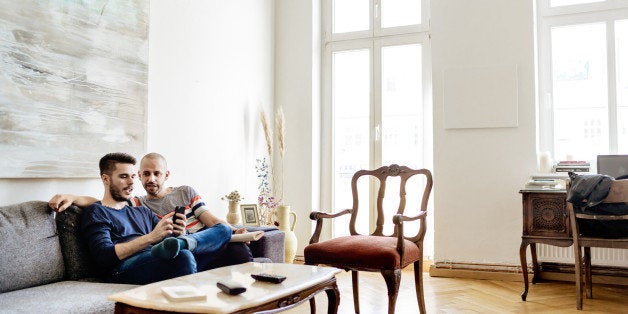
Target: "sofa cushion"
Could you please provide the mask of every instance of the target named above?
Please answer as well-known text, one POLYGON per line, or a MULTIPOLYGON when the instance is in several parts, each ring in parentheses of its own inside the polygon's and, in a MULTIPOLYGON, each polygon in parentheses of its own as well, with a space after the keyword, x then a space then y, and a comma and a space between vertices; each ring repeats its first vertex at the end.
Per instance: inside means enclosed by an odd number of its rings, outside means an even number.
POLYGON ((31 313, 44 312, 48 314, 57 313, 113 313, 115 305, 114 301, 109 301, 107 297, 112 294, 138 287, 134 285, 118 284, 110 284, 74 281, 62 281, 54 283, 0 294, 0 312, 13 313, 31 313))
POLYGON ((262 257, 267 258, 276 263, 283 263, 284 261, 285 236, 284 232, 279 230, 273 226, 264 226, 256 227, 246 226, 247 231, 252 232, 261 230, 265 232, 264 236, 258 240, 251 242, 250 247, 255 262, 264 262, 261 260, 255 260, 255 258, 262 257))
POLYGON ((64 274, 64 264, 55 224, 54 214, 45 201, 33 201, 0 207, 0 246, 2 250, 0 257, 0 293, 48 283, 61 280, 64 274))
POLYGON ((74 280, 86 278, 92 278, 97 276, 97 269, 89 251, 87 244, 80 234, 80 222, 82 213, 82 209, 76 206, 70 206, 64 211, 56 215, 57 228, 66 270, 65 277, 68 280, 74 280))

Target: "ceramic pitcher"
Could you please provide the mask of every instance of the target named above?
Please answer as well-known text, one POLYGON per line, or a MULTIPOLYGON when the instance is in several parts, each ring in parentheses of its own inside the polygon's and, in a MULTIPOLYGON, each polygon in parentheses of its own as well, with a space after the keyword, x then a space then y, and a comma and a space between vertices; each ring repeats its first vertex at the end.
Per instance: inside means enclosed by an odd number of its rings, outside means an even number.
POLYGON ((295 257, 297 248, 297 240, 296 236, 294 232, 294 228, 296 224, 297 216, 295 212, 291 211, 289 205, 278 205, 275 210, 279 225, 279 230, 283 231, 285 235, 285 263, 292 263, 295 257), (290 223, 290 216, 294 217, 292 223, 290 223))

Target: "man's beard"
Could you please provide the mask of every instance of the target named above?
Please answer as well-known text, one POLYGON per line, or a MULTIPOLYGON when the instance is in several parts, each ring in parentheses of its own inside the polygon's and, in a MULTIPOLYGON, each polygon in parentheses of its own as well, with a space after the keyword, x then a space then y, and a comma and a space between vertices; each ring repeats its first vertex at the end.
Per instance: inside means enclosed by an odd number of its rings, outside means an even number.
POLYGON ((144 187, 144 188, 147 193, 148 194, 154 197, 157 197, 161 189, 162 188, 158 185, 153 183, 153 184, 149 186, 147 183, 144 187))
POLYGON ((122 193, 123 189, 118 189, 112 186, 110 188, 110 192, 111 196, 115 201, 120 202, 128 201, 130 198, 130 196, 127 197, 122 195, 122 193))

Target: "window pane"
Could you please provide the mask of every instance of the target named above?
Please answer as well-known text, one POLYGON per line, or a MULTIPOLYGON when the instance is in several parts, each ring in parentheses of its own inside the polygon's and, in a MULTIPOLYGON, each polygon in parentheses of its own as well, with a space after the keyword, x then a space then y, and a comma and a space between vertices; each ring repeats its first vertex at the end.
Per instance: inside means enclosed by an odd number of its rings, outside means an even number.
POLYGON ((423 117, 422 68, 421 63, 422 55, 420 43, 411 45, 389 46, 382 48, 382 84, 381 88, 382 100, 382 161, 384 165, 395 163, 417 168, 423 166, 423 117))
POLYGON ((550 7, 566 6, 569 5, 582 4, 599 2, 603 2, 606 0, 551 0, 550 3, 550 7))
POLYGON ((558 159, 564 159, 569 156, 581 160, 592 160, 596 154, 607 154, 609 149, 608 138, 608 114, 605 25, 600 23, 551 28, 552 42, 552 69, 553 91, 554 125, 554 156, 558 159))
POLYGON ((381 0, 381 22, 382 28, 421 24, 421 0, 381 0))
MULTIPOLYGON (((424 168, 423 157, 423 118, 422 67, 421 63, 422 55, 421 44, 412 44, 410 45, 388 46, 382 48, 382 84, 381 88, 382 98, 382 165, 396 164, 405 165, 414 168, 424 168)), ((393 213, 399 204, 399 183, 389 183, 390 192, 394 191, 397 193, 388 193, 384 201, 384 208, 393 213)), ((407 198, 405 215, 413 216, 417 214, 421 202, 415 198, 407 198)), ((407 192, 409 196, 417 195, 421 182, 411 179, 408 183, 407 192)), ((392 216, 385 218, 384 230, 385 234, 392 234, 393 229, 392 216)), ((418 230, 418 224, 407 224, 405 230, 406 234, 415 234, 418 230)))
POLYGON ((369 23, 369 1, 363 0, 334 0, 332 9, 333 18, 332 29, 333 33, 341 33, 366 30, 370 30, 369 23))
MULTIPOLYGON (((353 174, 359 169, 369 169, 370 141, 370 53, 368 49, 334 52, 332 56, 332 98, 334 141, 334 209, 340 210, 352 207, 352 197, 350 184, 353 174)), ((369 211, 368 188, 368 181, 362 179, 359 183, 360 197, 360 217, 357 223, 358 232, 368 233, 368 217, 369 211)), ((348 235, 349 217, 334 219, 334 235, 348 235)))
POLYGON ((624 20, 615 22, 615 32, 616 36, 615 40, 616 54, 617 95, 617 108, 618 148, 618 153, 623 154, 628 154, 628 20, 624 20))

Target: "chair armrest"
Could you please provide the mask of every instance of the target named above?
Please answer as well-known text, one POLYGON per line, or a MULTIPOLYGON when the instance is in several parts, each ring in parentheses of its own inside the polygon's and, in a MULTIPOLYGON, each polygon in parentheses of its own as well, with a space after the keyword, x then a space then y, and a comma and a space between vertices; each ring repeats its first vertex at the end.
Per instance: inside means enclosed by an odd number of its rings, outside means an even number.
POLYGON ((311 212, 309 216, 311 220, 316 220, 316 225, 315 230, 308 244, 318 243, 319 239, 322 228, 323 218, 335 218, 343 215, 352 213, 352 209, 346 209, 334 214, 319 212, 315 211, 311 212))
POLYGON ((416 216, 411 217, 402 215, 403 214, 397 214, 393 216, 393 223, 397 225, 401 225, 403 221, 412 221, 426 217, 427 213, 426 211, 422 211, 416 216))
POLYGON ((427 211, 421 211, 418 215, 410 217, 411 216, 405 216, 401 214, 397 214, 393 216, 393 222, 396 226, 397 232, 397 250, 401 255, 404 250, 404 242, 403 221, 413 221, 421 219, 421 226, 418 233, 413 237, 409 237, 408 240, 416 243, 417 241, 422 240, 425 234, 426 230, 426 223, 427 211))

